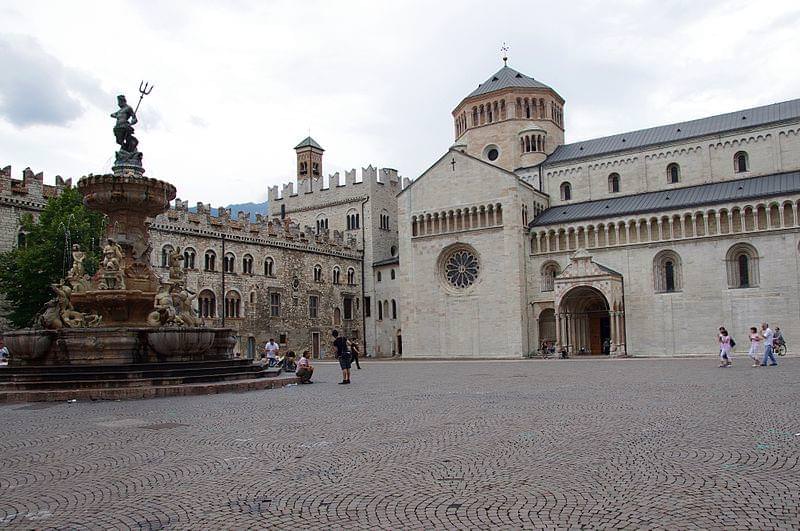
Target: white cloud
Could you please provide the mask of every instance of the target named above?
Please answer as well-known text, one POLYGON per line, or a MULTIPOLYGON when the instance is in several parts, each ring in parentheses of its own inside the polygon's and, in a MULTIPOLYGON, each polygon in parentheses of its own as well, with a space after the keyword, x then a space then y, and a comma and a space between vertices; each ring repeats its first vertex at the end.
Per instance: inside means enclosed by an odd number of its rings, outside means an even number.
POLYGON ((405 176, 416 177, 453 142, 450 111, 464 96, 501 66, 498 49, 503 40, 511 43, 510 65, 554 87, 566 100, 567 140, 576 140, 800 97, 800 71, 793 66, 800 52, 800 9, 794 2, 684 1, 565 2, 554 7, 499 0, 489 8, 476 0, 456 2, 279 1, 195 2, 114 2, 33 3, 20 1, 6 5, 8 26, 38 40, 38 60, 18 75, 20 85, 46 76, 56 82, 15 102, 0 127, 1 162, 71 176, 105 170, 115 148, 108 115, 115 107, 113 96, 122 92, 134 103, 141 78, 157 86, 142 104, 137 135, 149 175, 174 182, 182 198, 222 204, 263 198, 267 187, 288 180, 294 173, 294 145, 309 133, 324 146, 326 171, 374 164, 395 167, 405 176), (66 127, 23 125, 32 123, 70 124, 66 127), (50 110, 32 102, 52 102, 50 110))

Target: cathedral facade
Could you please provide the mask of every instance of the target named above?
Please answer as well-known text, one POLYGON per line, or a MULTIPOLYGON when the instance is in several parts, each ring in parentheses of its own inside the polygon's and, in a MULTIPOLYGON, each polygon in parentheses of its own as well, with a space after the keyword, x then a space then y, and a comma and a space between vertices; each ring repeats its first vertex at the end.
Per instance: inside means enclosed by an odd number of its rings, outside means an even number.
POLYGON ((564 143, 564 101, 554 89, 505 65, 458 104, 453 112, 455 144, 398 196, 398 208, 403 321, 407 357, 487 358, 528 356, 545 344, 577 354, 620 355, 694 355, 714 353, 717 327, 726 326, 743 345, 750 326, 766 321, 789 331, 800 329, 798 208, 800 204, 800 99, 720 115, 568 144, 564 143))

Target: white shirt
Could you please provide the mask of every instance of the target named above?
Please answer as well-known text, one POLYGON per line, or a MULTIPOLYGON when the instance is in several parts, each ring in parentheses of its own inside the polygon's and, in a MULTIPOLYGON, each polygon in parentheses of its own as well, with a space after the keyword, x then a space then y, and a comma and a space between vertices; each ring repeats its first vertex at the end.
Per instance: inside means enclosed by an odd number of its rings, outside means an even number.
POLYGON ((273 342, 267 342, 265 349, 267 353, 268 358, 276 358, 276 353, 279 349, 279 345, 273 342))
POLYGON ((764 345, 767 346, 773 346, 773 342, 774 334, 773 330, 768 327, 762 333, 765 338, 764 345))

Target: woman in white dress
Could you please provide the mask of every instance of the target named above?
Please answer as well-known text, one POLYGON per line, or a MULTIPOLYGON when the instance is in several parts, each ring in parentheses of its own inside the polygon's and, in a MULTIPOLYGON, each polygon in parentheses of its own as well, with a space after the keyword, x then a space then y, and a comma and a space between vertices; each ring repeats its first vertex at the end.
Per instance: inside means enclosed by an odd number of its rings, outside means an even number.
POLYGON ((748 355, 753 361, 753 367, 758 367, 760 364, 759 358, 763 350, 761 346, 761 342, 763 338, 758 332, 756 327, 751 327, 749 336, 750 342, 750 347, 748 355))
POLYGON ((720 358, 721 362, 720 367, 727 367, 732 365, 732 354, 731 337, 728 332, 724 327, 720 327, 719 331, 720 333, 718 339, 720 346, 720 358))

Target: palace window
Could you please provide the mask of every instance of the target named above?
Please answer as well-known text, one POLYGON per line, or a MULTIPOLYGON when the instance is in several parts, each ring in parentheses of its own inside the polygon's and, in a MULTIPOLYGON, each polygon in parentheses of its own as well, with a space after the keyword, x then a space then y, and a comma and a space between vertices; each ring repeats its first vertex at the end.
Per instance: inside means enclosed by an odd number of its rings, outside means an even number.
POLYGON ((252 274, 252 267, 253 259, 251 255, 247 254, 243 257, 242 271, 243 273, 248 274, 252 274))
POLYGON ((347 284, 351 286, 355 286, 355 272, 353 268, 348 268, 347 275, 347 284))
POLYGON ((275 277, 274 264, 274 259, 271 257, 266 257, 264 263, 264 275, 268 277, 275 277))
POLYGON ((161 253, 161 267, 165 268, 169 266, 169 254, 175 249, 170 245, 163 245, 161 253))
POLYGON ((349 297, 343 298, 343 308, 344 320, 353 320, 353 299, 349 297))
POLYGON ((207 271, 215 271, 215 265, 216 255, 214 251, 210 250, 205 252, 204 263, 204 269, 207 271))
POLYGON ((225 317, 230 318, 240 318, 240 313, 241 299, 239 294, 235 291, 231 291, 226 295, 225 302, 225 317))
POLYGON ((235 269, 235 256, 231 253, 226 253, 223 259, 223 271, 227 273, 234 273, 235 269))
POLYGON ((313 319, 318 318, 319 297, 315 295, 311 295, 309 298, 309 317, 313 319))
POLYGON ((212 318, 216 317, 216 302, 214 293, 208 289, 200 291, 198 298, 198 310, 201 317, 206 318, 212 318))
POLYGON ((346 219, 346 230, 354 230, 360 228, 360 217, 358 213, 354 210, 350 210, 347 214, 346 219))
POLYGON ((332 280, 333 284, 340 284, 340 270, 339 266, 335 266, 333 269, 332 276, 332 280))
POLYGON ((569 182, 563 182, 560 187, 561 199, 564 201, 569 201, 572 199, 571 186, 569 182))
POLYGON ((391 302, 392 316, 392 320, 397 319, 397 305, 395 300, 393 299, 391 302))
POLYGON ((757 250, 751 245, 746 243, 738 243, 729 249, 726 256, 726 265, 729 288, 742 288, 757 287, 759 283, 759 258, 757 250))
POLYGON ((379 270, 376 275, 377 281, 377 282, 381 282, 382 278, 381 272, 379 270))
POLYGON ((371 317, 371 297, 364 297, 364 316, 367 317, 371 317))
POLYGON ((195 261, 196 253, 194 249, 190 248, 185 248, 183 253, 184 259, 184 269, 195 269, 195 261))
POLYGON ((667 178, 669 184, 676 184, 680 182, 680 166, 676 163, 672 163, 667 166, 667 178))
POLYGON ((280 293, 270 293, 270 315, 273 317, 279 317, 281 314, 281 298, 280 293))
POLYGON ((748 156, 747 152, 743 151, 738 151, 734 156, 734 168, 736 173, 746 172, 749 171, 749 163, 748 156))
POLYGON ((550 261, 544 264, 541 271, 541 292, 554 291, 554 282, 555 278, 560 272, 560 266, 555 262, 550 261))
POLYGON ((666 293, 682 291, 682 268, 680 256, 675 252, 671 250, 663 250, 656 254, 653 260, 653 267, 654 289, 656 293, 666 293))
POLYGON ((314 282, 320 283, 323 281, 322 274, 322 267, 318 264, 314 266, 314 282))
POLYGON ((620 177, 618 173, 611 173, 608 178, 608 188, 610 193, 618 193, 620 190, 620 177))
POLYGON ((321 234, 327 230, 328 230, 328 219, 324 217, 319 217, 316 221, 316 232, 317 234, 321 234))
POLYGON ((390 272, 390 279, 393 280, 396 278, 396 274, 394 269, 391 269, 390 272))

